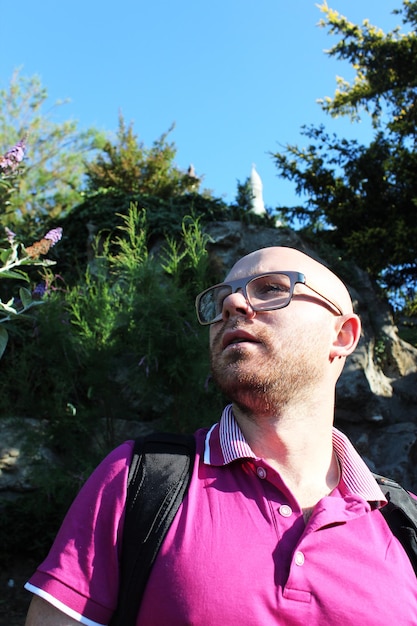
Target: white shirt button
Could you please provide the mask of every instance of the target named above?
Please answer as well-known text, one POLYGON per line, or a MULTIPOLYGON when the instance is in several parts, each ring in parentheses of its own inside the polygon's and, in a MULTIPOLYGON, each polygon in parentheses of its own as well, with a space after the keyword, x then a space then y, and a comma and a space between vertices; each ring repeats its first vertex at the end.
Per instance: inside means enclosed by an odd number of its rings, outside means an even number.
POLYGON ((281 505, 279 508, 279 513, 284 517, 290 517, 292 514, 292 508, 288 505, 281 505))
POLYGON ((266 472, 265 468, 261 467, 258 467, 256 471, 259 478, 264 479, 266 478, 266 472))
POLYGON ((305 558, 303 552, 299 551, 298 550, 295 554, 295 564, 299 566, 301 566, 304 564, 305 560, 305 558))

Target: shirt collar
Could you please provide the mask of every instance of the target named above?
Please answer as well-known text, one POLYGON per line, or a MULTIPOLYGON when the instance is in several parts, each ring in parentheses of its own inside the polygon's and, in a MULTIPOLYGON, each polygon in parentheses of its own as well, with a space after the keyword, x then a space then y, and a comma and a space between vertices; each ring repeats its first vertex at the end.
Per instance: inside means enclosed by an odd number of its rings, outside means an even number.
MULTIPOLYGON (((346 436, 337 429, 333 427, 333 448, 341 467, 341 483, 339 487, 345 494, 358 495, 376 506, 380 506, 388 502, 375 480, 371 472, 346 436)), ((252 458, 257 458, 247 442, 233 414, 232 405, 228 405, 224 409, 219 423, 215 424, 207 433, 205 442, 204 463, 209 465, 220 466, 227 465, 239 459, 252 458)))

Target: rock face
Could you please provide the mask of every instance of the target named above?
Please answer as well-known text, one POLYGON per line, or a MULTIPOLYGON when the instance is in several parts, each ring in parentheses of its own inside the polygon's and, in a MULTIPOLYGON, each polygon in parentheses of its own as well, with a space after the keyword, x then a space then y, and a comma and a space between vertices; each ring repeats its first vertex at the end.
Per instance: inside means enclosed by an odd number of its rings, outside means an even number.
POLYGON ((39 460, 46 460, 53 463, 57 461, 49 450, 43 446, 42 439, 43 425, 37 420, 33 419, 1 418, 0 423, 0 505, 7 500, 12 499, 21 494, 33 490, 30 478, 31 472, 39 460), (34 440, 37 444, 33 445, 34 440))
MULTIPOLYGON (((372 470, 395 479, 417 494, 417 349, 400 339, 388 306, 378 298, 367 275, 356 267, 350 267, 349 281, 343 276, 354 302, 355 310, 361 317, 363 328, 361 340, 355 352, 348 361, 337 386, 335 418, 336 425, 349 436, 372 470)), ((267 228, 235 222, 210 223, 206 230, 212 239, 209 248, 211 262, 223 275, 241 256, 259 248, 278 245, 295 247, 334 268, 302 241, 294 231, 283 228, 267 228)), ((38 431, 42 426, 34 420, 26 420, 22 422, 2 419, 0 423, 0 500, 31 488, 28 478, 28 473, 37 456, 50 458, 50 452, 40 447, 34 457, 25 452, 25 446, 21 444, 31 430, 38 431)), ((124 431, 120 433, 120 440, 136 434, 131 430, 136 427, 141 433, 146 426, 129 422, 129 435, 124 431)))

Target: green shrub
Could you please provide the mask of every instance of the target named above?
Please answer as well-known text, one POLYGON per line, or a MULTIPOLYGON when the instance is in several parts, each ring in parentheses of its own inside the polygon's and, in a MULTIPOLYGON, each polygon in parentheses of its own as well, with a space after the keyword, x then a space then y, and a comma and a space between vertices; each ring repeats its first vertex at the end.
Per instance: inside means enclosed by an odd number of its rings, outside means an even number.
POLYGON ((190 218, 183 220, 180 239, 167 239, 158 256, 148 254, 146 214, 132 205, 127 215, 121 217, 123 224, 111 238, 100 242, 100 251, 87 269, 84 280, 72 288, 51 291, 46 305, 37 310, 24 335, 12 337, 11 348, 4 361, 4 374, 0 380, 0 414, 36 417, 49 420, 53 444, 61 449, 74 440, 72 434, 94 429, 97 418, 107 418, 109 425, 115 419, 157 420, 178 430, 190 430, 203 421, 212 419, 212 404, 219 407, 217 393, 207 386, 209 368, 206 329, 200 327, 195 318, 194 297, 210 280, 206 248, 207 239, 202 233, 197 220, 190 218))
POLYGON ((51 290, 45 305, 36 309, 23 334, 13 335, 3 361, 3 374, 0 378, 0 415, 42 418, 45 427, 44 444, 58 454, 60 465, 52 471, 49 465, 38 464, 34 476, 37 492, 3 508, 0 525, 0 533, 5 539, 0 551, 16 550, 19 540, 38 553, 47 546, 80 483, 77 477, 88 475, 88 471, 115 443, 113 436, 115 420, 119 418, 153 422, 154 428, 189 432, 218 418, 223 402, 220 395, 208 381, 209 370, 207 329, 199 326, 195 317, 194 297, 210 280, 205 238, 196 220, 189 218, 183 221, 180 239, 166 239, 158 255, 150 256, 147 247, 146 214, 132 205, 121 226, 107 241, 100 241, 101 250, 89 266, 83 281, 74 287, 51 290), (98 432, 102 438, 101 447, 92 446, 98 432))

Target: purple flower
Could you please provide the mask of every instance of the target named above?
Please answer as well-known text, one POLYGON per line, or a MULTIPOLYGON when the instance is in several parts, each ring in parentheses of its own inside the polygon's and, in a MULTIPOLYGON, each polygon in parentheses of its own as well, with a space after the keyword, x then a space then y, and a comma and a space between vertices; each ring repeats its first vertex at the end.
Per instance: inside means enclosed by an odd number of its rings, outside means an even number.
POLYGON ((12 230, 7 227, 5 227, 5 231, 6 233, 7 239, 10 245, 12 245, 16 236, 16 232, 15 234, 12 230))
POLYGON ((41 297, 43 297, 47 290, 46 285, 44 282, 42 283, 37 284, 33 291, 33 295, 41 297))
POLYGON ((23 160, 26 149, 25 141, 21 140, 14 146, 8 151, 7 151, 5 155, 0 158, 0 170, 3 170, 5 172, 12 172, 16 170, 20 162, 23 160))
POLYGON ((48 239, 52 242, 51 247, 57 243, 61 240, 62 236, 63 229, 61 227, 57 227, 47 232, 49 233, 47 233, 44 237, 44 239, 48 239))

